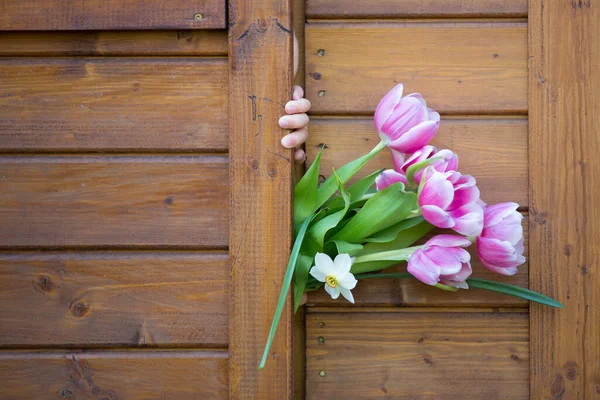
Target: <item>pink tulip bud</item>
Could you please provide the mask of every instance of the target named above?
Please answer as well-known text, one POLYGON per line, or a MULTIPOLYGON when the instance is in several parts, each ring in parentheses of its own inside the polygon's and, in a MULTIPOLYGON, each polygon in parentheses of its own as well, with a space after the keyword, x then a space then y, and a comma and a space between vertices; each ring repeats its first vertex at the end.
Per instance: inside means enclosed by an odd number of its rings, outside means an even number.
POLYGON ((379 191, 393 184, 398 182, 407 183, 406 176, 391 169, 389 169, 384 171, 377 177, 375 181, 378 192, 379 191))
POLYGON ((472 243, 462 236, 442 234, 438 235, 431 239, 421 248, 416 251, 408 261, 407 271, 419 280, 428 285, 436 285, 438 282, 448 286, 467 289, 468 287, 466 280, 471 274, 470 255, 463 247, 467 247, 472 243))
POLYGON ((399 84, 390 91, 380 102, 375 112, 374 120, 377 131, 382 140, 389 142, 388 147, 401 153, 411 153, 425 146, 434 136, 439 126, 440 117, 438 113, 427 107, 426 103, 420 94, 415 93, 402 97, 403 91, 403 85, 399 84))
POLYGON ((440 172, 429 166, 425 173, 425 181, 420 184, 418 201, 423 217, 434 226, 442 228, 451 228, 457 232, 467 236, 479 236, 483 228, 483 209, 479 202, 480 193, 474 177, 467 175, 463 175, 456 171, 440 172))
MULTIPOLYGON (((436 170, 440 172, 456 171, 458 167, 458 155, 447 149, 438 150, 433 146, 427 145, 415 152, 405 161, 400 162, 400 158, 395 157, 394 153, 392 151, 395 170, 406 175, 408 169, 415 164, 434 158, 437 159, 429 164, 436 170)), ((415 181, 419 183, 425 168, 422 168, 414 174, 415 181)))
POLYGON ((484 214, 484 225, 482 233, 477 239, 477 248, 479 256, 484 266, 488 269, 494 272, 505 275, 514 275, 517 271, 517 267, 525 262, 524 251, 524 239, 522 226, 521 222, 523 217, 517 210, 519 204, 513 203, 500 203, 486 208, 484 214))

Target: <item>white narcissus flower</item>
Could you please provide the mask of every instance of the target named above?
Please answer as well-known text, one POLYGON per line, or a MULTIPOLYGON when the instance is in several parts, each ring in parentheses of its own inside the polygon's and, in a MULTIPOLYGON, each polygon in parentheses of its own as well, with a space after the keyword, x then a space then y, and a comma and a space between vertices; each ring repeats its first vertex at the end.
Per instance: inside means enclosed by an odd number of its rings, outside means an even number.
POLYGON ((315 266, 311 267, 310 274, 317 280, 326 284, 324 286, 326 291, 333 299, 337 299, 340 294, 353 304, 354 300, 351 290, 355 288, 357 281, 353 274, 350 271, 352 263, 351 257, 347 254, 338 254, 333 261, 327 254, 321 253, 317 253, 315 257, 315 266))

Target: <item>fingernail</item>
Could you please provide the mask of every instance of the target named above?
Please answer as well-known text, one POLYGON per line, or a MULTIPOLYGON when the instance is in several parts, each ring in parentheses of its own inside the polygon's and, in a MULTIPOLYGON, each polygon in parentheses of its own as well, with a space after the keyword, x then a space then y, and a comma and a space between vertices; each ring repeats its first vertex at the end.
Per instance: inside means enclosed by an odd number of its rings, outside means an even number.
POLYGON ((288 137, 284 137, 281 141, 283 147, 289 148, 292 147, 290 141, 288 137))
POLYGON ((283 118, 280 118, 279 122, 279 126, 283 128, 287 127, 288 126, 287 119, 286 119, 282 117, 283 118))

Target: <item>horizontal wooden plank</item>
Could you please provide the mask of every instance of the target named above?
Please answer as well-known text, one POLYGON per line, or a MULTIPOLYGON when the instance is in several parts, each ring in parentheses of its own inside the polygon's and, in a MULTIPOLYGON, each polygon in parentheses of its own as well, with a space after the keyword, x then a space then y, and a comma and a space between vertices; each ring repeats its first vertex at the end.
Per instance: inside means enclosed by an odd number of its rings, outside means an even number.
POLYGON ((66 156, 62 157, 46 156, 33 157, 19 156, 0 157, 0 242, 1 248, 62 247, 139 247, 210 248, 227 246, 228 240, 228 165, 226 156, 133 156, 66 156))
POLYGON ((437 0, 372 0, 368 2, 363 2, 351 0, 306 0, 306 17, 311 18, 412 18, 435 17, 439 18, 454 17, 526 17, 528 8, 527 0, 494 0, 490 1, 472 0, 446 0, 441 2, 437 0))
POLYGON ((226 253, 181 252, 112 252, 82 253, 45 252, 41 253, 16 253, 0 254, 0 347, 52 347, 195 346, 226 347, 228 340, 228 305, 229 279, 228 258, 226 253))
POLYGON ((160 55, 179 56, 191 55, 198 56, 226 56, 228 51, 227 30, 180 30, 178 31, 96 31, 22 32, 4 32, 0 34, 0 56, 106 56, 156 56, 160 55))
POLYGON ((436 313, 307 313, 307 399, 343 400, 386 398, 418 400, 423 399, 529 399, 529 350, 528 313, 460 313, 440 312, 436 313))
POLYGON ((400 23, 315 23, 306 25, 306 96, 312 103, 312 113, 324 114, 372 113, 383 96, 399 82, 405 83, 405 93, 418 92, 425 97, 429 106, 442 113, 526 113, 527 107, 527 23, 503 23, 481 22, 451 23, 400 23))
POLYGON ((3 399, 16 399, 43 400, 52 398, 81 399, 87 398, 116 400, 125 399, 228 399, 228 360, 226 351, 178 351, 142 352, 138 351, 92 352, 57 352, 0 352, 0 383, 3 399))
POLYGON ((150 58, 50 58, 6 58, 0 60, 0 151, 9 152, 36 151, 130 151, 134 150, 149 151, 175 150, 184 151, 224 151, 228 148, 227 119, 228 80, 227 71, 227 59, 179 58, 156 59, 150 58))
MULTIPOLYGON (((528 203, 528 141, 527 120, 523 118, 515 119, 465 119, 443 118, 438 133, 432 142, 438 149, 449 148, 459 155, 459 169, 463 173, 475 176, 483 198, 489 204, 508 201, 514 201, 526 207, 528 203)), ((329 176, 333 167, 339 168, 346 163, 368 152, 378 143, 379 139, 374 127, 372 118, 363 118, 353 119, 313 119, 309 128, 310 132, 306 148, 309 163, 312 163, 322 144, 326 145, 321 162, 323 176, 329 176)), ((379 168, 393 168, 390 151, 384 150, 357 175, 355 180, 379 168)))
MULTIPOLYGON (((334 300, 323 290, 314 291, 309 293, 307 306, 364 307, 376 306, 399 307, 524 307, 528 305, 527 301, 515 297, 474 288, 452 292, 444 291, 424 284, 414 279, 371 279, 360 281, 353 291, 355 306, 341 298, 334 300)), ((519 272, 512 276, 506 276, 491 272, 484 267, 478 257, 476 247, 472 245, 468 249, 471 255, 471 263, 473 271, 473 277, 511 284, 528 288, 528 262, 519 267, 519 272)), ((525 256, 528 257, 528 218, 523 218, 523 226, 525 241, 525 256)), ((406 262, 395 267, 390 268, 385 272, 406 272, 406 262)), ((429 234, 426 238, 430 238, 434 234, 429 234)))
POLYGON ((127 29, 213 29, 226 27, 226 4, 224 0, 203 0, 200 4, 183 0, 173 0, 169 1, 157 0, 32 0, 25 1, 15 0, 3 0, 0 4, 0 30, 42 31, 55 30, 104 30, 127 29))

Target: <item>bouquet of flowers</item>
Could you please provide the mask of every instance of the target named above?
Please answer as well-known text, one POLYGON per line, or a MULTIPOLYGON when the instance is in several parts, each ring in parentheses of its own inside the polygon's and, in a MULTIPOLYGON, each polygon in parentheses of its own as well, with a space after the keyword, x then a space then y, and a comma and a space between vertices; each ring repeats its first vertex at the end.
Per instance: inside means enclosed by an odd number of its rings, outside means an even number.
POLYGON ((420 94, 415 93, 402 97, 403 85, 399 84, 382 99, 375 112, 374 123, 381 140, 369 153, 333 171, 331 176, 319 185, 320 152, 294 190, 294 227, 295 239, 270 332, 259 369, 263 369, 293 277, 293 295, 295 311, 299 306, 304 292, 323 289, 335 300, 341 296, 354 304, 352 291, 362 278, 412 278, 446 291, 456 291, 473 287, 499 292, 555 307, 563 307, 560 303, 546 296, 517 286, 480 279, 469 278, 472 272, 469 253, 464 249, 474 243, 482 263, 489 271, 512 276, 525 261, 522 216, 516 203, 504 203, 487 206, 481 199, 475 178, 458 172, 458 156, 449 149, 438 150, 429 144, 440 124, 440 115, 428 107, 420 94), (391 151, 394 168, 376 171, 348 186, 348 181, 371 159, 386 147, 391 151), (378 271, 403 262, 407 263, 406 273, 382 273, 378 271), (434 228, 446 229, 421 245, 414 245, 434 228))

